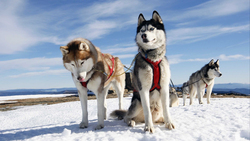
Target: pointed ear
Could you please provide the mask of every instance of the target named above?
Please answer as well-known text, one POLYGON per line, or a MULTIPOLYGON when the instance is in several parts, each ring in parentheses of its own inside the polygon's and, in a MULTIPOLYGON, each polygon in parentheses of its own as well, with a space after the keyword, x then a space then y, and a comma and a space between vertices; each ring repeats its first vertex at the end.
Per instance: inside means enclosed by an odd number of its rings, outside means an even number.
POLYGON ((216 66, 219 66, 219 59, 216 59, 218 60, 214 63, 218 65, 216 66))
POLYGON ((145 22, 145 19, 142 13, 141 13, 138 18, 138 27, 144 20, 145 22))
POLYGON ((85 51, 83 50, 89 50, 89 46, 84 42, 82 42, 79 46, 79 50, 85 51))
POLYGON ((157 11, 153 11, 152 18, 153 19, 157 22, 161 23, 162 25, 163 23, 163 22, 158 12, 157 11))
POLYGON ((213 59, 209 62, 209 66, 212 66, 214 64, 214 60, 213 59))
POLYGON ((68 50, 68 46, 61 46, 60 49, 62 53, 63 56, 69 52, 68 50))

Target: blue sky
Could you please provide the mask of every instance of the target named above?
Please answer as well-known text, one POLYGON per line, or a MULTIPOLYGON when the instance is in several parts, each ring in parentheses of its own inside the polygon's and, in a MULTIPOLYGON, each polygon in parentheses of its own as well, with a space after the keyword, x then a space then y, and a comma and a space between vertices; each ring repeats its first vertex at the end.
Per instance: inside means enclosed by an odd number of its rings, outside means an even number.
POLYGON ((152 14, 153 10, 157 10, 163 19, 167 35, 167 51, 166 55, 170 63, 172 79, 175 84, 181 84, 188 80, 189 76, 207 63, 212 59, 220 59, 220 69, 223 74, 221 78, 216 78, 215 83, 249 83, 250 78, 249 73, 250 66, 249 59, 249 0, 185 0, 157 0, 153 1, 147 0, 101 0, 97 1, 85 0, 74 0, 70 1, 66 0, 0 0, 0 90, 14 89, 41 88, 51 88, 74 87, 70 73, 62 65, 61 53, 59 47, 66 44, 74 38, 79 37, 87 38, 92 41, 94 45, 100 47, 102 52, 111 54, 120 57, 122 63, 128 66, 131 62, 137 52, 137 48, 134 40, 136 32, 138 14, 143 13, 146 19, 150 19, 152 14))

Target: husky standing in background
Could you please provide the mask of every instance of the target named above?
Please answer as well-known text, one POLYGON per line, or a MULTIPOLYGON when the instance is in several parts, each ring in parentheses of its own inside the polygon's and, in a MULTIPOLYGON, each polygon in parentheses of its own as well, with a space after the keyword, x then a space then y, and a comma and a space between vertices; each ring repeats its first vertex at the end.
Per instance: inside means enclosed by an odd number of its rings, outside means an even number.
POLYGON ((179 101, 177 92, 176 92, 175 88, 171 88, 170 86, 170 95, 169 93, 170 101, 170 107, 177 107, 179 105, 179 101))
POLYGON ((78 90, 78 94, 80 99, 82 110, 82 121, 80 124, 80 128, 88 128, 88 120, 87 103, 88 95, 87 91, 88 89, 95 93, 97 98, 98 124, 95 129, 100 129, 104 127, 104 119, 106 119, 106 107, 107 109, 106 99, 107 93, 111 85, 114 86, 119 99, 119 109, 122 109, 122 100, 124 92, 125 82, 125 76, 124 72, 123 65, 119 59, 119 58, 113 56, 109 54, 102 54, 99 48, 95 47, 89 40, 82 38, 77 38, 68 43, 67 46, 61 46, 60 49, 62 53, 63 57, 63 63, 66 69, 70 71, 72 75, 73 80, 78 90))
POLYGON ((136 41, 138 48, 139 53, 136 55, 134 68, 132 72, 132 83, 135 90, 134 91, 130 107, 129 107, 128 111, 124 111, 118 110, 112 112, 110 116, 117 117, 120 119, 124 118, 124 120, 128 125, 133 127, 136 123, 145 122, 145 126, 144 131, 154 133, 154 127, 153 123, 158 122, 165 123, 165 127, 169 129, 175 129, 171 119, 169 109, 169 93, 170 71, 168 60, 165 56, 166 50, 166 36, 164 27, 163 22, 160 16, 157 11, 154 11, 151 20, 145 20, 144 16, 141 13, 138 18, 138 23, 137 30, 136 41))
POLYGON ((185 107, 186 94, 190 93, 190 105, 192 105, 193 101, 193 100, 196 96, 196 93, 198 96, 199 104, 203 104, 203 103, 202 99, 205 92, 205 87, 207 90, 206 94, 207 96, 207 103, 210 104, 210 99, 212 90, 214 85, 214 81, 215 77, 219 77, 223 75, 222 74, 220 71, 219 66, 219 61, 218 59, 215 63, 213 59, 211 61, 199 70, 192 74, 190 77, 188 82, 183 84, 182 88, 184 88, 183 91, 183 104, 185 107))

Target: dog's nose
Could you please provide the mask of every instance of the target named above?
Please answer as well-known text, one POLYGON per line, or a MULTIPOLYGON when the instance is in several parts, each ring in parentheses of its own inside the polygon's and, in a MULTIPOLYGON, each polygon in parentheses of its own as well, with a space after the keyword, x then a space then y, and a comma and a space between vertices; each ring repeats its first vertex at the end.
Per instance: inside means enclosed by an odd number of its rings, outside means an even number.
POLYGON ((220 78, 222 75, 223 74, 220 74, 220 78))
POLYGON ((146 39, 147 35, 145 34, 143 34, 141 35, 142 39, 146 39))

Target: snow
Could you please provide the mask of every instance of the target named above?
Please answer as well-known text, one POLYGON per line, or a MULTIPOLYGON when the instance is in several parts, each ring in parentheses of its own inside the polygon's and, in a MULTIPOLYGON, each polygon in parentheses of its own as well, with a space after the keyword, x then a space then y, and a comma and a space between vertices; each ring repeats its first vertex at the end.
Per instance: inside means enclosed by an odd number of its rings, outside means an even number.
MULTIPOLYGON (((80 129, 79 124, 81 120, 81 107, 79 101, 62 103, 51 105, 43 105, 27 106, 21 107, 15 110, 0 112, 0 141, 11 140, 44 141, 45 140, 61 141, 82 140, 95 141, 93 140, 108 141, 124 140, 135 141, 158 141, 162 140, 193 141, 207 141, 217 140, 226 141, 245 141, 250 140, 250 131, 249 126, 250 120, 250 115, 249 111, 250 107, 250 100, 246 98, 211 98, 211 104, 208 104, 199 105, 197 99, 194 104, 195 105, 182 106, 182 99, 180 99, 180 106, 170 108, 171 117, 176 127, 174 130, 168 130, 161 124, 155 124, 155 134, 143 133, 144 124, 139 124, 134 127, 129 127, 121 120, 111 119, 105 120, 105 127, 100 130, 93 130, 97 124, 97 115, 96 100, 89 100, 88 103, 89 123, 89 127, 85 129, 80 129)), ((107 99, 108 115, 118 107, 118 98, 107 99)), ((128 108, 132 97, 126 97, 124 100, 124 107, 128 108)))

